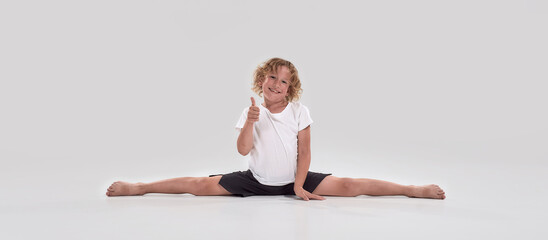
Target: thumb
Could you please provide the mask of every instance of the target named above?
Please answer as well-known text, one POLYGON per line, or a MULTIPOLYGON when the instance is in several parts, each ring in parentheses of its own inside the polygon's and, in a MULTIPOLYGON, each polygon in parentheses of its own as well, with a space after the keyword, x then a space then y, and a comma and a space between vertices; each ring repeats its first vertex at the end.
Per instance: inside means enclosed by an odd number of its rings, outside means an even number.
POLYGON ((255 101, 253 97, 251 97, 252 106, 256 106, 255 101))

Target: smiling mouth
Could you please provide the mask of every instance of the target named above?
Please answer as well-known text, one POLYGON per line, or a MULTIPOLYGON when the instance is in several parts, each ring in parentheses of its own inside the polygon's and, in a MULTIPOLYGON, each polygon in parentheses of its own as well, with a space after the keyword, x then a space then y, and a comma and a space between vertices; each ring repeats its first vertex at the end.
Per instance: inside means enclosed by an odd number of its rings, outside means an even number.
POLYGON ((280 92, 274 91, 273 89, 269 88, 268 88, 271 92, 279 94, 280 93, 282 92, 280 92))

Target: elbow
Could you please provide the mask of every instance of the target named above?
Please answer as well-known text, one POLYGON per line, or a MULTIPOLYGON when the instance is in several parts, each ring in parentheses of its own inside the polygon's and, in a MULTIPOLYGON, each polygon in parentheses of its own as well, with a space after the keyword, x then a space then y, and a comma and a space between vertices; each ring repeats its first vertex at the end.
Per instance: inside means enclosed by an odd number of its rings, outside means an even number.
POLYGON ((244 156, 248 155, 251 149, 247 149, 244 147, 237 146, 239 147, 237 148, 239 153, 243 156, 244 156))
POLYGON ((310 151, 303 151, 298 153, 298 157, 299 161, 301 159, 310 161, 311 157, 311 155, 310 151))
POLYGON ((240 139, 238 139, 236 146, 239 153, 244 156, 248 155, 252 148, 253 148, 253 144, 251 143, 250 145, 246 144, 246 142, 240 139))
POLYGON ((245 156, 249 154, 249 151, 245 151, 238 149, 238 152, 243 156, 245 156))

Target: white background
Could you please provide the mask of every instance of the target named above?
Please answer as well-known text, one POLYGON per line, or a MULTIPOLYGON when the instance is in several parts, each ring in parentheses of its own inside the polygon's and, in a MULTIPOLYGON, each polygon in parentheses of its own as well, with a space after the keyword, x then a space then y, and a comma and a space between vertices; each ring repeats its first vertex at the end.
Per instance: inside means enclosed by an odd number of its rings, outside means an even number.
MULTIPOLYGON (((32 206, 69 199, 103 199, 107 187, 114 181, 150 181, 183 176, 204 176, 247 169, 247 159, 237 154, 235 125, 243 109, 250 105, 249 96, 257 97, 251 90, 252 75, 257 65, 274 56, 290 60, 298 68, 304 91, 301 102, 310 108, 312 119, 312 171, 331 173, 337 176, 377 178, 405 184, 436 183, 446 190, 449 199, 482 199, 519 197, 520 205, 534 208, 515 212, 529 213, 526 231, 541 231, 530 226, 547 217, 536 213, 548 197, 545 173, 548 157, 547 67, 548 63, 548 4, 541 1, 255 1, 3 1, 0 5, 0 173, 3 216, 11 216, 12 229, 19 229, 23 224, 13 220, 32 206)), ((494 213, 517 207, 502 204, 493 209, 494 213)))

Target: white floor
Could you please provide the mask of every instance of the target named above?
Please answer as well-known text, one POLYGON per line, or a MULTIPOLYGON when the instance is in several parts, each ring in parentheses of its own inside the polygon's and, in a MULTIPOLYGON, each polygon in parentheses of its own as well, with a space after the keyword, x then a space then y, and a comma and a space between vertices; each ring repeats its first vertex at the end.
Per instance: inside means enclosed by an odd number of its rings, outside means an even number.
POLYGON ((399 196, 376 197, 362 196, 350 198, 340 197, 329 197, 324 201, 308 201, 297 200, 292 196, 256 196, 244 198, 229 196, 200 197, 187 194, 172 195, 162 194, 150 194, 139 196, 109 198, 103 194, 108 185, 101 182, 111 174, 94 172, 95 176, 81 173, 70 176, 58 171, 56 176, 46 176, 47 169, 28 170, 32 178, 21 178, 3 183, 2 203, 0 207, 0 239, 164 239, 211 239, 215 238, 242 239, 348 239, 352 238, 385 239, 400 239, 410 237, 414 239, 488 239, 496 238, 546 239, 548 231, 545 227, 546 222, 547 178, 542 175, 546 168, 539 165, 501 165, 497 168, 467 165, 462 167, 452 166, 450 171, 446 171, 441 186, 447 191, 447 200, 416 199, 399 196))
POLYGON ((108 1, 0 1, 0 240, 27 239, 375 239, 548 239, 546 203, 548 199, 548 94, 548 44, 548 4, 541 0, 475 1, 222 1, 108 1), (252 95, 262 102, 250 88, 255 67, 273 56, 291 60, 298 69, 304 91, 300 101, 309 108, 312 119, 312 171, 326 172, 338 176, 372 178, 407 184, 438 184, 446 191, 446 200, 413 199, 401 196, 379 197, 362 196, 351 198, 329 197, 324 201, 302 201, 288 196, 220 197, 198 197, 187 194, 176 195, 150 194, 144 196, 107 198, 105 191, 113 181, 151 181, 184 176, 203 176, 245 169, 247 162, 237 153, 235 125, 252 95))

